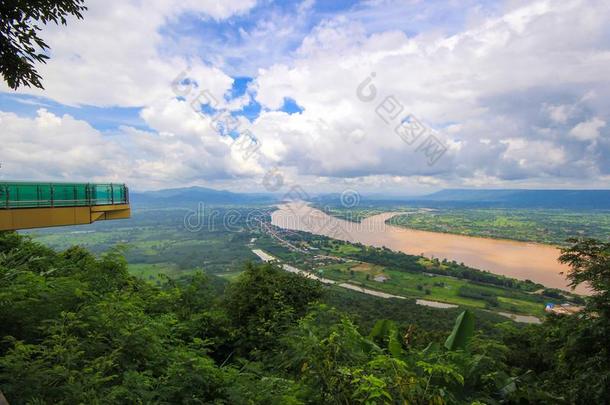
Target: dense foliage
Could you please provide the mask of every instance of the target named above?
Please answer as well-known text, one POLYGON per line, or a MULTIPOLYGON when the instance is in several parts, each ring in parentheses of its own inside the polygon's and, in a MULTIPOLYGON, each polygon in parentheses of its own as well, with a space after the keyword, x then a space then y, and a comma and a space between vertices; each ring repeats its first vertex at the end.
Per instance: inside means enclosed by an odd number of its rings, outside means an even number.
POLYGON ((68 16, 72 16, 81 19, 83 12, 87 9, 84 5, 84 0, 12 0, 0 2, 0 72, 10 88, 15 89, 22 86, 43 88, 40 77, 35 68, 35 63, 45 63, 48 58, 49 47, 39 35, 43 25, 50 22, 66 25, 68 16))
POLYGON ((551 302, 571 302, 579 305, 583 303, 581 296, 560 290, 546 288, 542 285, 528 280, 519 280, 476 269, 450 260, 411 255, 388 249, 341 241, 323 236, 299 231, 288 231, 276 228, 274 237, 266 235, 259 236, 256 241, 256 247, 293 266, 315 272, 335 281, 348 283, 404 297, 415 298, 437 301, 475 308, 485 308, 500 313, 515 313, 539 317, 544 315, 545 304, 551 302), (294 246, 278 243, 278 237, 294 246), (382 282, 377 281, 380 276, 386 279, 382 282))
POLYGON ((412 327, 389 320, 378 320, 365 331, 343 312, 324 303, 326 293, 318 283, 287 273, 271 265, 247 265, 243 273, 222 292, 213 289, 211 281, 201 274, 156 286, 129 275, 121 250, 113 249, 98 258, 79 246, 57 252, 14 233, 0 234, 0 322, 3 338, 0 345, 0 387, 10 403, 167 403, 288 404, 365 403, 369 404, 518 403, 604 403, 608 397, 607 331, 609 322, 607 307, 610 245, 589 241, 577 241, 562 257, 573 266, 572 281, 590 281, 595 293, 582 316, 548 318, 544 324, 520 328, 509 322, 498 324, 494 336, 481 331, 470 313, 463 312, 451 332, 427 345, 414 343, 412 327))
POLYGON ((256 221, 250 219, 260 217, 269 223, 271 209, 262 207, 206 206, 199 209, 169 208, 134 209, 132 218, 118 222, 101 221, 85 227, 67 227, 30 231, 34 239, 59 250, 68 249, 75 241, 95 254, 102 254, 118 244, 126 244, 129 248, 125 251, 129 272, 152 282, 162 282, 156 275, 164 274, 174 278, 204 270, 207 275, 217 275, 230 279, 240 273, 245 262, 259 259, 250 249, 259 248, 295 267, 312 271, 323 270, 326 278, 349 282, 401 296, 420 298, 514 313, 541 316, 545 303, 570 301, 577 302, 578 296, 568 296, 563 292, 546 289, 543 294, 529 294, 535 291, 543 291, 543 285, 513 279, 478 270, 450 261, 424 258, 384 249, 338 241, 323 236, 274 228, 273 233, 301 248, 298 252, 283 245, 256 221), (345 259, 345 265, 330 268, 316 257, 319 253, 345 259), (460 287, 465 283, 485 294, 459 295, 460 287), (390 280, 382 285, 367 277, 382 271, 390 280), (349 263, 355 261, 371 264, 371 270, 356 269, 352 272, 349 263), (490 293, 499 300, 498 305, 489 297, 490 293))

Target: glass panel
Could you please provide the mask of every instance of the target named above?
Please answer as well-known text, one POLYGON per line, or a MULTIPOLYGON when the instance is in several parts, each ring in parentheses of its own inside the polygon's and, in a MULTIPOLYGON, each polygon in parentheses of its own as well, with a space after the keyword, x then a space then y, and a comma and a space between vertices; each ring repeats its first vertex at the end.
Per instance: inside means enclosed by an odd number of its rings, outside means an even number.
POLYGON ((95 205, 102 205, 111 203, 111 192, 110 185, 106 184, 94 184, 95 190, 95 199, 93 203, 95 205))
POLYGON ((6 188, 6 185, 0 184, 0 208, 7 208, 8 206, 8 196, 6 188))
POLYGON ((51 206, 52 192, 52 185, 47 183, 48 184, 39 184, 38 187, 38 192, 39 202, 38 206, 43 207, 47 207, 51 206))
POLYGON ((113 200, 114 204, 122 204, 126 202, 125 187, 123 184, 113 184, 113 200))
POLYGON ((75 206, 75 186, 71 184, 54 184, 53 187, 53 205, 58 207, 65 206, 75 206))
POLYGON ((10 185, 10 183, 8 187, 9 197, 9 207, 26 207, 37 206, 39 201, 37 193, 37 189, 36 185, 28 184, 10 185))
POLYGON ((74 195, 76 200, 75 205, 82 206, 84 206, 89 205, 87 189, 88 184, 76 184, 75 187, 75 191, 74 195))
POLYGON ((123 204, 128 202, 127 189, 124 184, 97 184, 75 183, 18 183, 0 182, 0 209, 5 208, 53 207, 123 204))

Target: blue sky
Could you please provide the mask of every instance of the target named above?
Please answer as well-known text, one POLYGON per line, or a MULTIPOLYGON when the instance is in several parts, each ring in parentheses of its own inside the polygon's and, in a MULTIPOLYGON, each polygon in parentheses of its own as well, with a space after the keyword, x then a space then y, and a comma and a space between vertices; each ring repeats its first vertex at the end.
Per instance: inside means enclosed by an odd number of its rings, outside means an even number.
MULTIPOLYGON (((251 60, 245 55, 229 56, 222 66, 224 71, 229 72, 235 83, 225 97, 232 98, 244 95, 256 74, 256 69, 267 67, 278 61, 288 57, 297 50, 308 33, 322 21, 344 15, 349 16, 363 25, 369 34, 390 30, 399 30, 410 36, 429 30, 440 30, 446 33, 454 33, 463 28, 469 11, 468 4, 477 7, 478 12, 497 12, 501 3, 468 2, 460 3, 441 1, 417 2, 385 2, 375 7, 375 2, 363 2, 338 0, 334 1, 300 2, 296 1, 260 1, 246 13, 236 15, 220 20, 194 13, 183 13, 160 27, 158 31, 163 37, 163 43, 159 48, 159 53, 168 57, 175 55, 198 57, 210 64, 214 64, 216 56, 220 48, 233 49, 251 45, 242 33, 257 31, 261 26, 271 22, 276 18, 284 19, 289 24, 298 21, 290 35, 278 42, 273 42, 274 54, 262 53, 256 55, 256 60, 251 60), (197 40, 197 46, 186 50, 178 45, 185 38, 197 40), (299 13, 304 17, 299 20, 299 13)), ((68 114, 87 121, 94 127, 103 131, 129 125, 145 129, 147 124, 139 117, 139 107, 127 108, 116 106, 100 107, 83 104, 75 106, 64 105, 44 96, 32 97, 18 94, 0 93, 0 108, 34 117, 37 109, 42 106, 59 115, 68 114)), ((253 98, 251 103, 240 112, 249 119, 255 119, 262 108, 253 98)), ((292 113, 301 110, 293 99, 288 98, 280 110, 292 113)), ((273 40, 274 32, 283 28, 276 27, 268 31, 267 36, 273 40)))
POLYGON ((265 191, 265 177, 280 172, 286 185, 300 185, 319 192, 356 189, 363 193, 417 194, 447 187, 605 188, 610 181, 609 90, 610 6, 604 1, 567 0, 511 1, 439 0, 301 1, 239 0, 212 2, 159 0, 146 5, 136 0, 118 1, 91 0, 83 21, 69 21, 66 27, 47 26, 42 34, 51 47, 50 62, 39 67, 46 90, 23 88, 15 92, 0 84, 1 166, 0 179, 97 180, 127 181, 137 189, 198 185, 244 191, 265 191), (362 96, 362 90, 375 93, 370 100, 362 96), (399 123, 416 122, 419 127, 407 127, 399 123))

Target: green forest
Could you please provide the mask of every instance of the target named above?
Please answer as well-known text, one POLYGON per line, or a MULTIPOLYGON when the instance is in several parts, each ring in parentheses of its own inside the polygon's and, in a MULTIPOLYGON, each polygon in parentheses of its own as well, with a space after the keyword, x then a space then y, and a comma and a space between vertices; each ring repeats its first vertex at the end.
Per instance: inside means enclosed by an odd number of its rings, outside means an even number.
POLYGON ((329 279, 345 282, 379 291, 406 297, 419 298, 474 308, 484 308, 491 311, 538 316, 544 315, 545 303, 566 302, 581 305, 583 301, 581 296, 563 290, 547 288, 543 285, 527 280, 519 280, 469 267, 454 261, 427 258, 361 244, 347 242, 305 232, 290 231, 282 233, 282 237, 293 245, 300 247, 299 251, 288 248, 267 235, 262 235, 257 238, 255 245, 287 264, 312 272, 329 279), (383 282, 376 281, 374 277, 381 275, 385 277, 383 282), (329 260, 321 260, 320 255, 329 260))
MULTIPOLYGON (((604 1, 472 2, 447 1, 173 1, 1 0, 0 5, 0 140, 0 201, 0 405, 212 404, 219 405, 530 405, 610 405, 610 190, 595 190, 610 179, 607 73, 610 67, 610 9, 604 1), (315 225, 317 216, 298 214, 303 202, 353 224, 390 211, 389 225, 435 232, 543 243, 558 247, 571 292, 538 283, 536 253, 518 255, 510 248, 500 259, 518 270, 519 280, 492 273, 494 263, 482 261, 481 270, 451 259, 457 253, 481 250, 449 243, 452 254, 428 257, 392 251, 380 240, 352 243, 274 225, 274 211, 287 204, 299 223, 315 225)), ((334 234, 332 223, 320 221, 319 234, 334 234)))
POLYGON ((583 211, 559 209, 524 209, 477 208, 461 209, 453 208, 414 212, 405 215, 398 215, 390 219, 388 223, 393 225, 422 230, 466 235, 473 236, 529 241, 562 246, 566 246, 566 239, 575 235, 609 241, 610 235, 610 213, 606 210, 589 210, 583 211))
POLYGON ((573 268, 568 276, 573 286, 587 281, 594 292, 579 316, 547 316, 543 324, 522 326, 508 321, 491 325, 468 310, 431 322, 433 309, 416 309, 408 303, 387 301, 388 312, 353 295, 320 286, 318 282, 288 273, 270 264, 246 264, 242 273, 229 282, 222 278, 198 273, 154 284, 130 274, 121 248, 112 248, 96 256, 78 245, 57 251, 16 233, 1 233, 0 238, 0 321, 3 337, 0 347, 0 387, 10 404, 144 403, 287 404, 395 404, 604 403, 608 397, 609 372, 607 343, 610 330, 610 244, 592 240, 573 240, 560 259, 573 268))

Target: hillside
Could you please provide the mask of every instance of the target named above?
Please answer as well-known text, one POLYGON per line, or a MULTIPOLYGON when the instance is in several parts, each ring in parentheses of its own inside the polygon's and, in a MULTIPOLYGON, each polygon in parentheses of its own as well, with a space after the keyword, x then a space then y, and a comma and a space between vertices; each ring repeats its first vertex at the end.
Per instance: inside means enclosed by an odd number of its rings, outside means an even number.
POLYGON ((233 204, 237 205, 242 204, 260 204, 273 202, 275 198, 269 194, 243 193, 236 193, 224 190, 217 190, 209 188, 199 187, 188 187, 186 188, 177 188, 131 193, 130 198, 131 202, 136 206, 163 206, 182 207, 186 206, 191 207, 200 202, 204 204, 233 204))
MULTIPOLYGON (((0 386, 10 404, 91 403, 341 404, 363 404, 586 403, 605 403, 608 349, 603 338, 608 328, 607 285, 595 284, 596 294, 580 317, 549 315, 543 324, 518 327, 510 322, 483 329, 480 316, 467 311, 459 315, 452 331, 448 327, 450 312, 417 307, 412 301, 383 302, 351 292, 337 292, 309 279, 286 272, 272 264, 246 265, 242 274, 223 286, 200 274, 156 284, 131 276, 120 250, 113 249, 97 257, 78 245, 58 252, 13 233, 0 233, 0 319, 4 338, 0 350, 0 386), (393 314, 396 320, 382 319, 393 314)), ((567 253, 568 260, 586 251, 601 269, 608 269, 608 244, 585 242, 573 246, 567 253)), ((574 283, 608 277, 594 265, 576 264, 574 283)))

